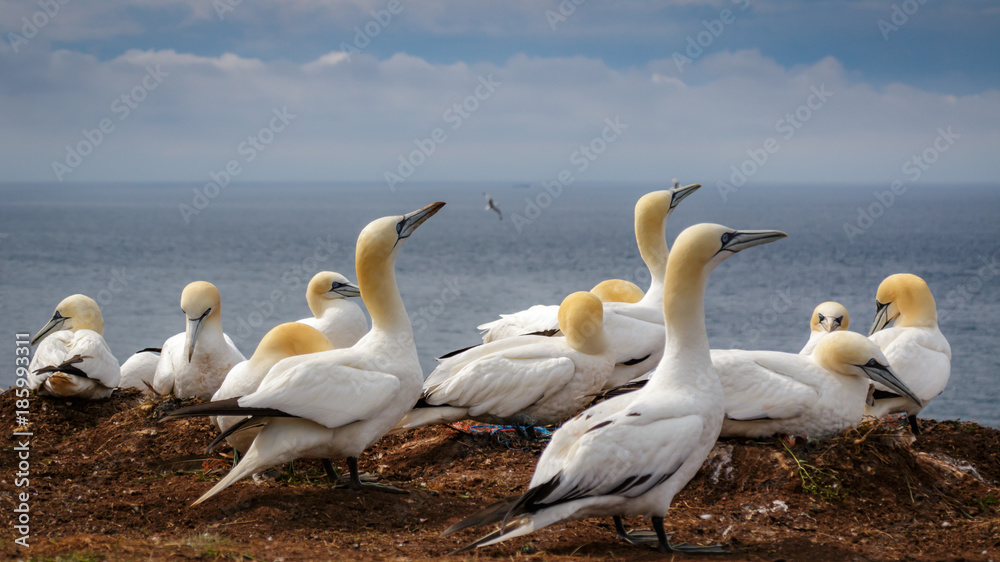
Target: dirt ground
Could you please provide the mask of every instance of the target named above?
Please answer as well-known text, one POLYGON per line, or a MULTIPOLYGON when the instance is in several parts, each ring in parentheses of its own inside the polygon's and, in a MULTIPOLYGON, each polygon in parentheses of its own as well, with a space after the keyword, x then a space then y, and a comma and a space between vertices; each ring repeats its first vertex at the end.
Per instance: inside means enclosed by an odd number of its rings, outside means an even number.
MULTIPOLYGON (((192 559, 267 560, 422 560, 440 557, 484 533, 471 529, 443 539, 439 534, 451 524, 500 498, 524 491, 542 447, 507 436, 469 434, 443 427, 426 428, 382 439, 359 460, 362 470, 409 491, 409 495, 346 491, 327 484, 318 461, 297 461, 294 474, 285 471, 261 482, 245 479, 201 506, 189 505, 229 468, 228 450, 206 460, 200 456, 213 434, 206 419, 159 424, 157 419, 180 404, 174 400, 149 400, 134 392, 122 392, 101 403, 33 398, 30 405, 30 465, 27 486, 19 487, 14 398, 11 392, 0 395, 0 411, 6 443, 0 461, 0 499, 8 529, 0 534, 0 555, 3 559, 70 560, 192 559), (29 548, 16 545, 13 515, 21 492, 29 492, 29 548)), ((964 422, 921 420, 923 432, 914 442, 908 431, 879 422, 825 442, 800 443, 789 448, 777 441, 721 441, 700 473, 676 498, 665 524, 676 540, 700 544, 724 543, 731 554, 700 556, 714 560, 1000 560, 1000 431, 964 422)), ((589 558, 659 560, 665 557, 647 547, 633 547, 616 540, 610 518, 555 525, 533 534, 459 556, 454 559, 526 557, 562 560, 589 558)), ((648 528, 640 518, 629 518, 628 526, 648 528)))

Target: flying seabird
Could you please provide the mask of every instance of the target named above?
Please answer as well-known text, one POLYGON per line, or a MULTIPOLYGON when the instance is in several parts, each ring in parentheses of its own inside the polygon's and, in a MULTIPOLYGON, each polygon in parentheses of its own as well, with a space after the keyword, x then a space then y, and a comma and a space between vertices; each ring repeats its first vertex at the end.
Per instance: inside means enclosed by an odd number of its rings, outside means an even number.
POLYGON ((487 207, 486 205, 485 210, 491 210, 497 213, 500 221, 502 221, 503 217, 501 211, 494 201, 492 197, 487 193, 483 193, 484 196, 487 202, 487 207))

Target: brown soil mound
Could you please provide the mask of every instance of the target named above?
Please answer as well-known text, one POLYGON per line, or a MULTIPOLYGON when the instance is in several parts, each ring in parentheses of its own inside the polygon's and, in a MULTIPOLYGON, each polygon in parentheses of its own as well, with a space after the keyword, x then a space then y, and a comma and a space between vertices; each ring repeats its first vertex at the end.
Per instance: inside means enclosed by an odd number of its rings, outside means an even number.
MULTIPOLYGON (((0 460, 0 498, 4 513, 16 515, 20 492, 29 492, 30 548, 18 546, 12 520, 0 541, 1 558, 138 559, 435 559, 483 533, 470 530, 442 539, 441 530, 493 501, 524 490, 541 448, 514 438, 503 444, 496 436, 466 434, 440 426, 384 438, 360 459, 362 469, 410 492, 409 496, 332 489, 316 461, 297 461, 295 471, 258 484, 247 478, 201 506, 189 507, 230 465, 222 454, 205 461, 200 455, 213 434, 206 419, 159 424, 157 419, 180 404, 177 400, 149 400, 134 392, 120 392, 107 401, 95 402, 32 398, 30 408, 30 475, 26 487, 17 487, 17 438, 9 437, 0 460)), ((708 559, 790 560, 943 559, 1000 560, 1000 431, 970 423, 922 421, 924 431, 914 443, 908 432, 877 423, 824 442, 787 447, 778 442, 722 441, 697 477, 676 498, 666 523, 675 540, 701 544, 725 543, 732 553, 708 559)), ((466 557, 544 557, 549 560, 585 558, 663 559, 651 549, 626 545, 616 540, 610 518, 555 525, 531 535, 470 553, 466 557)), ((0 395, 4 435, 17 431, 13 392, 0 395)), ((646 527, 641 518, 629 518, 628 526, 646 527)))

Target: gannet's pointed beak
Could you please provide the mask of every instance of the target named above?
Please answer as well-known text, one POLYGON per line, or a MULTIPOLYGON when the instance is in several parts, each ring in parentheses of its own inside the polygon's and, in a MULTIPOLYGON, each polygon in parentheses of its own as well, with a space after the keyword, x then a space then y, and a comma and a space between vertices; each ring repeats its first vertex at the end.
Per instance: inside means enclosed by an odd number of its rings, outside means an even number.
POLYGON ((671 209, 675 208, 681 201, 699 189, 702 186, 699 184, 693 184, 679 188, 674 188, 670 206, 671 209))
POLYGON ((886 386, 903 396, 905 396, 919 406, 923 407, 922 401, 901 381, 890 367, 886 365, 881 365, 876 359, 872 359, 866 364, 859 366, 869 378, 886 386))
POLYGON ((330 291, 346 298, 357 297, 361 296, 360 288, 356 285, 352 283, 344 283, 334 282, 330 291))
POLYGON ((33 337, 30 341, 30 345, 34 346, 50 334, 60 330, 65 323, 69 318, 62 316, 60 312, 56 311, 48 323, 37 333, 33 337))
POLYGON ((765 244, 787 237, 787 234, 781 231, 773 230, 757 230, 749 231, 737 231, 733 233, 727 233, 723 235, 722 248, 718 251, 729 251, 735 253, 748 248, 765 244))
POLYGON ((404 215, 396 226, 397 234, 397 242, 405 239, 411 235, 413 231, 442 208, 446 204, 443 202, 436 202, 411 213, 404 215))
POLYGON ((185 348, 187 352, 187 359, 189 363, 193 356, 197 342, 198 336, 203 326, 204 321, 212 311, 210 307, 202 316, 196 319, 187 318, 187 324, 185 334, 185 348))
POLYGON ((884 304, 876 300, 876 305, 877 309, 874 321, 868 335, 870 336, 876 332, 881 330, 887 326, 894 318, 889 318, 889 305, 892 303, 886 303, 884 304))

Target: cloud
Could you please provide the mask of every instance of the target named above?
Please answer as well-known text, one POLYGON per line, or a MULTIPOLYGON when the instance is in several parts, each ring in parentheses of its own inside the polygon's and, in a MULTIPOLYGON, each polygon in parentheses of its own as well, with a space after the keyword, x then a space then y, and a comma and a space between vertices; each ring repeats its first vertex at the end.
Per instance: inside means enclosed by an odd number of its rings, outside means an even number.
POLYGON ((671 57, 621 70, 595 58, 516 55, 501 63, 436 63, 403 52, 384 58, 331 51, 305 63, 245 57, 230 53, 206 56, 168 50, 130 50, 109 60, 67 50, 17 54, 0 46, 0 74, 17 78, 0 83, 0 139, 7 148, 0 157, 6 180, 54 180, 52 166, 104 119, 110 119, 115 129, 65 178, 69 180, 203 180, 239 155, 238 146, 267 126, 275 109, 286 108, 296 119, 245 167, 241 180, 378 180, 438 128, 448 137, 414 174, 413 180, 545 180, 567 166, 572 153, 600 134, 606 118, 618 117, 629 127, 579 180, 643 181, 684 177, 705 183, 728 177, 730 168, 769 137, 779 138, 782 147, 754 181, 880 181, 896 177, 904 160, 932 142, 938 127, 952 126, 962 139, 926 176, 927 180, 991 181, 1000 170, 991 149, 1000 141, 1000 92, 989 90, 969 95, 944 95, 901 84, 878 87, 861 81, 837 59, 828 56, 807 64, 785 66, 753 49, 706 54, 680 73, 671 57), (779 121, 808 103, 814 88, 822 87, 833 94, 787 141, 777 129, 779 121), (140 90, 151 68, 167 75, 123 118, 113 105, 140 90), (474 98, 483 78, 499 84, 457 127, 447 112, 474 98))

